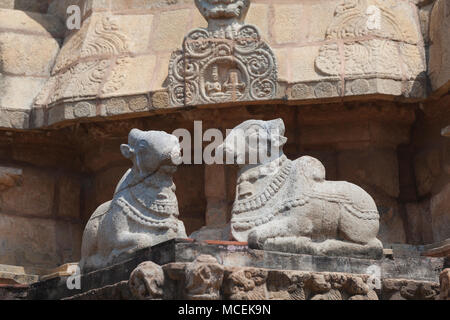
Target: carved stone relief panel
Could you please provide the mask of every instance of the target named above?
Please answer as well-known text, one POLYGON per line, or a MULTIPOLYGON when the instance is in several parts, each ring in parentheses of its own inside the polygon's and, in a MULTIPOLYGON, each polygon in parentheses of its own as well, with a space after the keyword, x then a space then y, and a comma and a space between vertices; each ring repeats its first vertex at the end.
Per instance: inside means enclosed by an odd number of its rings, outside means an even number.
POLYGON ((126 34, 120 30, 119 25, 115 17, 108 15, 94 15, 85 21, 81 29, 67 39, 59 54, 52 72, 52 76, 36 99, 35 105, 48 105, 60 101, 70 101, 95 97, 101 95, 114 92, 120 89, 126 81, 124 70, 130 62, 130 40, 126 34))
POLYGON ((184 39, 182 50, 175 51, 172 55, 169 67, 169 81, 170 103, 174 106, 220 103, 232 101, 266 100, 275 96, 277 89, 277 66, 275 56, 268 44, 262 40, 258 28, 252 25, 248 25, 243 22, 251 1, 225 1, 197 0, 196 4, 202 14, 208 22, 208 28, 200 28, 192 30, 184 39))
POLYGON ((410 10, 402 10, 403 3, 391 0, 344 0, 335 10, 334 18, 326 33, 326 40, 331 41, 321 47, 315 63, 318 70, 327 75, 336 75, 345 74, 345 78, 354 78, 372 76, 392 78, 399 80, 405 79, 412 80, 425 70, 423 55, 420 45, 419 32, 413 26, 410 10))

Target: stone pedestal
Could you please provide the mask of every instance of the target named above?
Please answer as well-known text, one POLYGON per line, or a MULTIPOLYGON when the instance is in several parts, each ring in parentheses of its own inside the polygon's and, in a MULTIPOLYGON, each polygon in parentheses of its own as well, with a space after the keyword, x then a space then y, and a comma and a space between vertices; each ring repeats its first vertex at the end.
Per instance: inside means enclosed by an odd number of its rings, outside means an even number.
MULTIPOLYGON (((127 257, 118 264, 80 276, 81 289, 69 290, 67 286, 68 275, 61 275, 30 285, 25 289, 21 288, 22 299, 61 299, 65 298, 88 299, 135 299, 145 297, 145 292, 141 292, 139 296, 133 296, 127 284, 132 274, 141 276, 132 280, 134 293, 139 285, 139 281, 157 285, 158 296, 168 299, 194 298, 199 296, 196 285, 205 286, 205 292, 209 292, 209 296, 218 299, 256 298, 261 299, 283 299, 291 296, 300 299, 332 299, 337 297, 343 299, 436 299, 439 294, 439 274, 443 269, 444 258, 414 257, 400 257, 393 256, 379 260, 370 260, 341 257, 333 257, 302 255, 263 251, 249 249, 245 243, 229 242, 195 242, 191 240, 173 240, 140 251, 127 257), (201 272, 196 271, 199 267, 214 270, 223 274, 217 274, 211 285, 225 295, 216 295, 215 291, 202 282, 201 272), (239 291, 239 282, 244 280, 254 283, 249 290, 239 291), (151 278, 157 270, 158 277, 154 282, 151 278), (151 263, 153 267, 149 269, 141 263, 151 263), (293 289, 303 287, 308 288, 302 292, 293 289), (161 269, 164 273, 164 279, 161 278, 161 269), (144 267, 145 270, 132 272, 144 267)), ((17 288, 4 289, 3 297, 10 299, 17 288)))

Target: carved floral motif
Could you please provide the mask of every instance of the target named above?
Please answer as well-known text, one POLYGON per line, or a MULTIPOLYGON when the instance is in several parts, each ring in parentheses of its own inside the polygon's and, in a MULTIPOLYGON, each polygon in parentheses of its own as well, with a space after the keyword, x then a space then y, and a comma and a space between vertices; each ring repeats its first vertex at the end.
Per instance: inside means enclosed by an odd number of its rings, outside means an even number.
POLYGON ((409 79, 413 79, 425 69, 420 49, 415 38, 415 32, 398 21, 397 12, 392 9, 396 5, 396 1, 390 0, 344 0, 335 10, 334 18, 326 33, 326 40, 344 40, 343 44, 329 43, 321 47, 315 63, 318 70, 324 74, 337 76, 344 72, 346 76, 355 77, 367 75, 383 75, 401 80, 404 73, 409 79))
POLYGON ((81 98, 89 98, 114 92, 120 89, 126 80, 125 71, 130 62, 129 53, 130 42, 127 36, 121 32, 117 23, 111 16, 105 16, 96 22, 92 31, 84 30, 90 26, 86 24, 67 41, 61 50, 53 70, 53 74, 40 93, 36 100, 36 104, 50 104, 63 99, 75 100, 81 98), (108 76, 111 68, 111 74, 106 83, 102 85, 108 76), (118 57, 113 60, 109 57, 118 57))

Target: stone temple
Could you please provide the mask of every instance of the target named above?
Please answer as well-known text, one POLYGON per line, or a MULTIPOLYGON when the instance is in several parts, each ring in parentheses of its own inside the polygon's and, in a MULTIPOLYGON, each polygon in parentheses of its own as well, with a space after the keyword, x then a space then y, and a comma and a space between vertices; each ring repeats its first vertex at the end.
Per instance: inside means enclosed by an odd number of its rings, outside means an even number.
POLYGON ((40 299, 347 300, 450 300, 450 0, 0 0, 0 299, 40 299), (251 164, 253 141, 264 151, 251 164), (234 148, 233 140, 241 138, 245 148, 234 148), (208 152, 216 159, 228 157, 234 161, 209 161, 208 152))

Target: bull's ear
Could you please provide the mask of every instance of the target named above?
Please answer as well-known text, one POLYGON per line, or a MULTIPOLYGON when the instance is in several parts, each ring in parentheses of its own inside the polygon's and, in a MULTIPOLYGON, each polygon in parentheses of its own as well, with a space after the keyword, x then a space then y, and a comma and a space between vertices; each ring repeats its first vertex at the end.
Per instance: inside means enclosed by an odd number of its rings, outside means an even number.
POLYGON ((122 144, 120 148, 122 153, 125 158, 130 159, 131 159, 134 152, 134 151, 130 146, 126 144, 122 144))
POLYGON ((269 121, 269 126, 271 130, 276 130, 280 133, 278 134, 284 135, 285 131, 285 126, 284 121, 280 118, 277 119, 269 121))
POLYGON ((281 135, 273 135, 272 138, 272 142, 274 146, 280 148, 286 144, 287 142, 287 138, 281 135))

